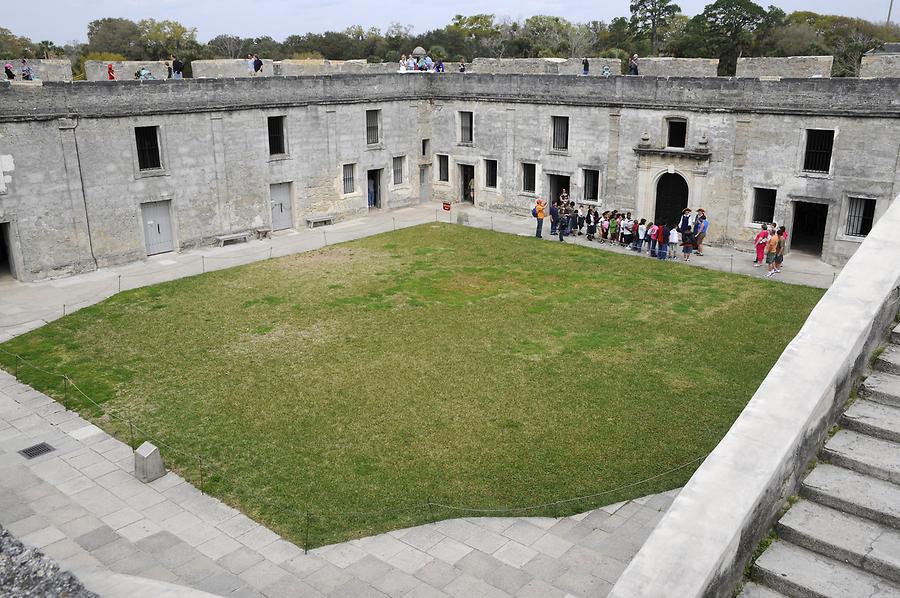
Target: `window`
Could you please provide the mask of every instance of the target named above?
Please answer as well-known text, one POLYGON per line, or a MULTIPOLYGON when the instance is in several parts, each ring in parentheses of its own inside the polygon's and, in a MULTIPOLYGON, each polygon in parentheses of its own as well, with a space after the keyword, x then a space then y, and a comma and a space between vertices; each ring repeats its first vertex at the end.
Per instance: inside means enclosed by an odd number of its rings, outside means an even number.
POLYGON ((871 230, 873 224, 876 200, 865 198, 858 198, 850 197, 849 202, 848 217, 845 230, 846 234, 852 236, 866 236, 871 230))
POLYGON ((474 122, 473 113, 464 111, 460 113, 461 132, 460 141, 463 143, 473 143, 473 130, 474 122))
POLYGON ((535 164, 527 163, 523 163, 523 192, 534 193, 535 191, 535 178, 536 180, 535 171, 536 169, 535 164))
POLYGON ((584 200, 597 201, 599 197, 599 171, 592 169, 584 169, 584 200))
POLYGON ((667 120, 668 127, 667 138, 667 147, 680 148, 686 147, 686 139, 687 121, 684 119, 678 119, 675 118, 667 120))
POLYGON ((429 155, 430 153, 430 140, 428 139, 422 139, 421 146, 422 146, 421 151, 421 155, 424 157, 429 155))
POLYGON ((752 222, 759 223, 770 223, 774 222, 774 215, 777 192, 775 189, 758 188, 754 188, 754 201, 752 218, 752 222))
POLYGON ((569 118, 561 116, 552 116, 552 149, 558 151, 568 151, 569 118))
POLYGON ((403 168, 405 157, 400 156, 393 158, 393 181, 394 185, 399 185, 403 183, 403 168))
POLYGON ((380 115, 381 111, 379 110, 366 110, 366 128, 367 144, 376 144, 380 142, 379 125, 380 115))
POLYGON ((498 170, 498 164, 497 160, 486 159, 484 162, 485 168, 485 187, 490 188, 497 188, 498 170))
POLYGON ((812 172, 828 173, 830 170, 830 166, 834 137, 834 130, 819 130, 809 129, 807 132, 807 139, 803 171, 812 172))
POLYGON ((444 182, 449 182, 449 159, 447 155, 438 155, 438 180, 444 182))
POLYGON ((286 154, 286 149, 284 129, 285 120, 284 116, 268 117, 269 155, 281 155, 286 154))
POLYGON ((149 170, 158 169, 162 168, 159 147, 158 127, 154 126, 143 126, 141 127, 135 127, 135 133, 139 167, 140 170, 149 170))
POLYGON ((355 192, 355 164, 345 164, 343 167, 343 194, 349 194, 355 192))

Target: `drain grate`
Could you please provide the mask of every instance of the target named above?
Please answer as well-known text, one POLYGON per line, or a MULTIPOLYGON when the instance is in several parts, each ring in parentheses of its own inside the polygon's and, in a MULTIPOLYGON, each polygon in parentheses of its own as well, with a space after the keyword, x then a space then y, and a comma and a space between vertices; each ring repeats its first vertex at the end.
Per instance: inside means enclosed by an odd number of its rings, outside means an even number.
POLYGON ((32 459, 51 452, 55 450, 52 446, 44 442, 21 450, 18 453, 29 459, 32 459))

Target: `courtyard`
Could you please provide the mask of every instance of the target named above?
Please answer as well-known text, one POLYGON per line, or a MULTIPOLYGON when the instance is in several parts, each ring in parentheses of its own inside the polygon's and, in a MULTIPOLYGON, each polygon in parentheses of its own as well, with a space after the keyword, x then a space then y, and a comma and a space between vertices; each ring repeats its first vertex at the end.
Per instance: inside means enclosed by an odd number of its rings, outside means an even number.
MULTIPOLYGON (((110 415, 135 422, 142 434, 177 450, 162 449, 167 464, 198 485, 298 543, 318 545, 449 517, 476 514, 433 505, 489 509, 494 514, 563 515, 679 486, 692 474, 693 466, 659 475, 704 456, 715 446, 820 297, 822 291, 530 239, 443 224, 428 224, 332 247, 128 291, 2 345, 42 369, 66 373, 100 408, 83 401, 77 407, 129 443, 130 430, 110 415), (525 511, 514 510, 581 496, 593 498, 525 511)), ((65 391, 58 379, 22 366, 21 379, 61 400, 65 391)), ((12 372, 16 363, 3 356, 3 367, 12 372)))

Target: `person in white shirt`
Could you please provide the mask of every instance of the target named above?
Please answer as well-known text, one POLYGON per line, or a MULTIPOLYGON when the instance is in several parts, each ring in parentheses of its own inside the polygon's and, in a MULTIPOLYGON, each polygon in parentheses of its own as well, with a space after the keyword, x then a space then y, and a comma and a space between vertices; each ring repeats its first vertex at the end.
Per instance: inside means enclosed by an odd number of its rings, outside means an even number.
POLYGON ((669 254, 669 259, 677 259, 676 249, 680 242, 679 233, 676 228, 671 228, 669 235, 669 244, 668 248, 669 254))
POLYGON ((255 73, 254 58, 252 54, 248 54, 247 60, 247 64, 250 76, 255 76, 255 73))

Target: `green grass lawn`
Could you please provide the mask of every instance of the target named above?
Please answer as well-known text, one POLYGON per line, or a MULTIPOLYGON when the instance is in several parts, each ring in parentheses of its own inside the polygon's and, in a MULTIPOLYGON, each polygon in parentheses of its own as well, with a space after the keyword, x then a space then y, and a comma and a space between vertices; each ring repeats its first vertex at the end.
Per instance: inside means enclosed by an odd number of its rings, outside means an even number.
MULTIPOLYGON (((185 454, 162 449, 168 465, 199 485, 198 463, 189 454, 204 455, 204 488, 300 544, 305 541, 305 512, 310 512, 312 546, 467 513, 413 507, 426 502, 494 509, 513 508, 603 492, 650 477, 708 453, 721 438, 822 294, 820 290, 457 226, 432 224, 296 255, 125 292, 2 345, 41 367, 66 373, 103 407, 102 412, 80 403, 79 409, 128 442, 128 430, 110 419, 110 412, 133 419, 142 429, 185 454)), ((630 488, 526 513, 530 515, 562 515, 682 485, 695 468, 689 467, 630 488)), ((61 399, 61 383, 28 368, 19 368, 23 380, 61 399)), ((0 356, 4 369, 13 370, 13 360, 0 356)))

